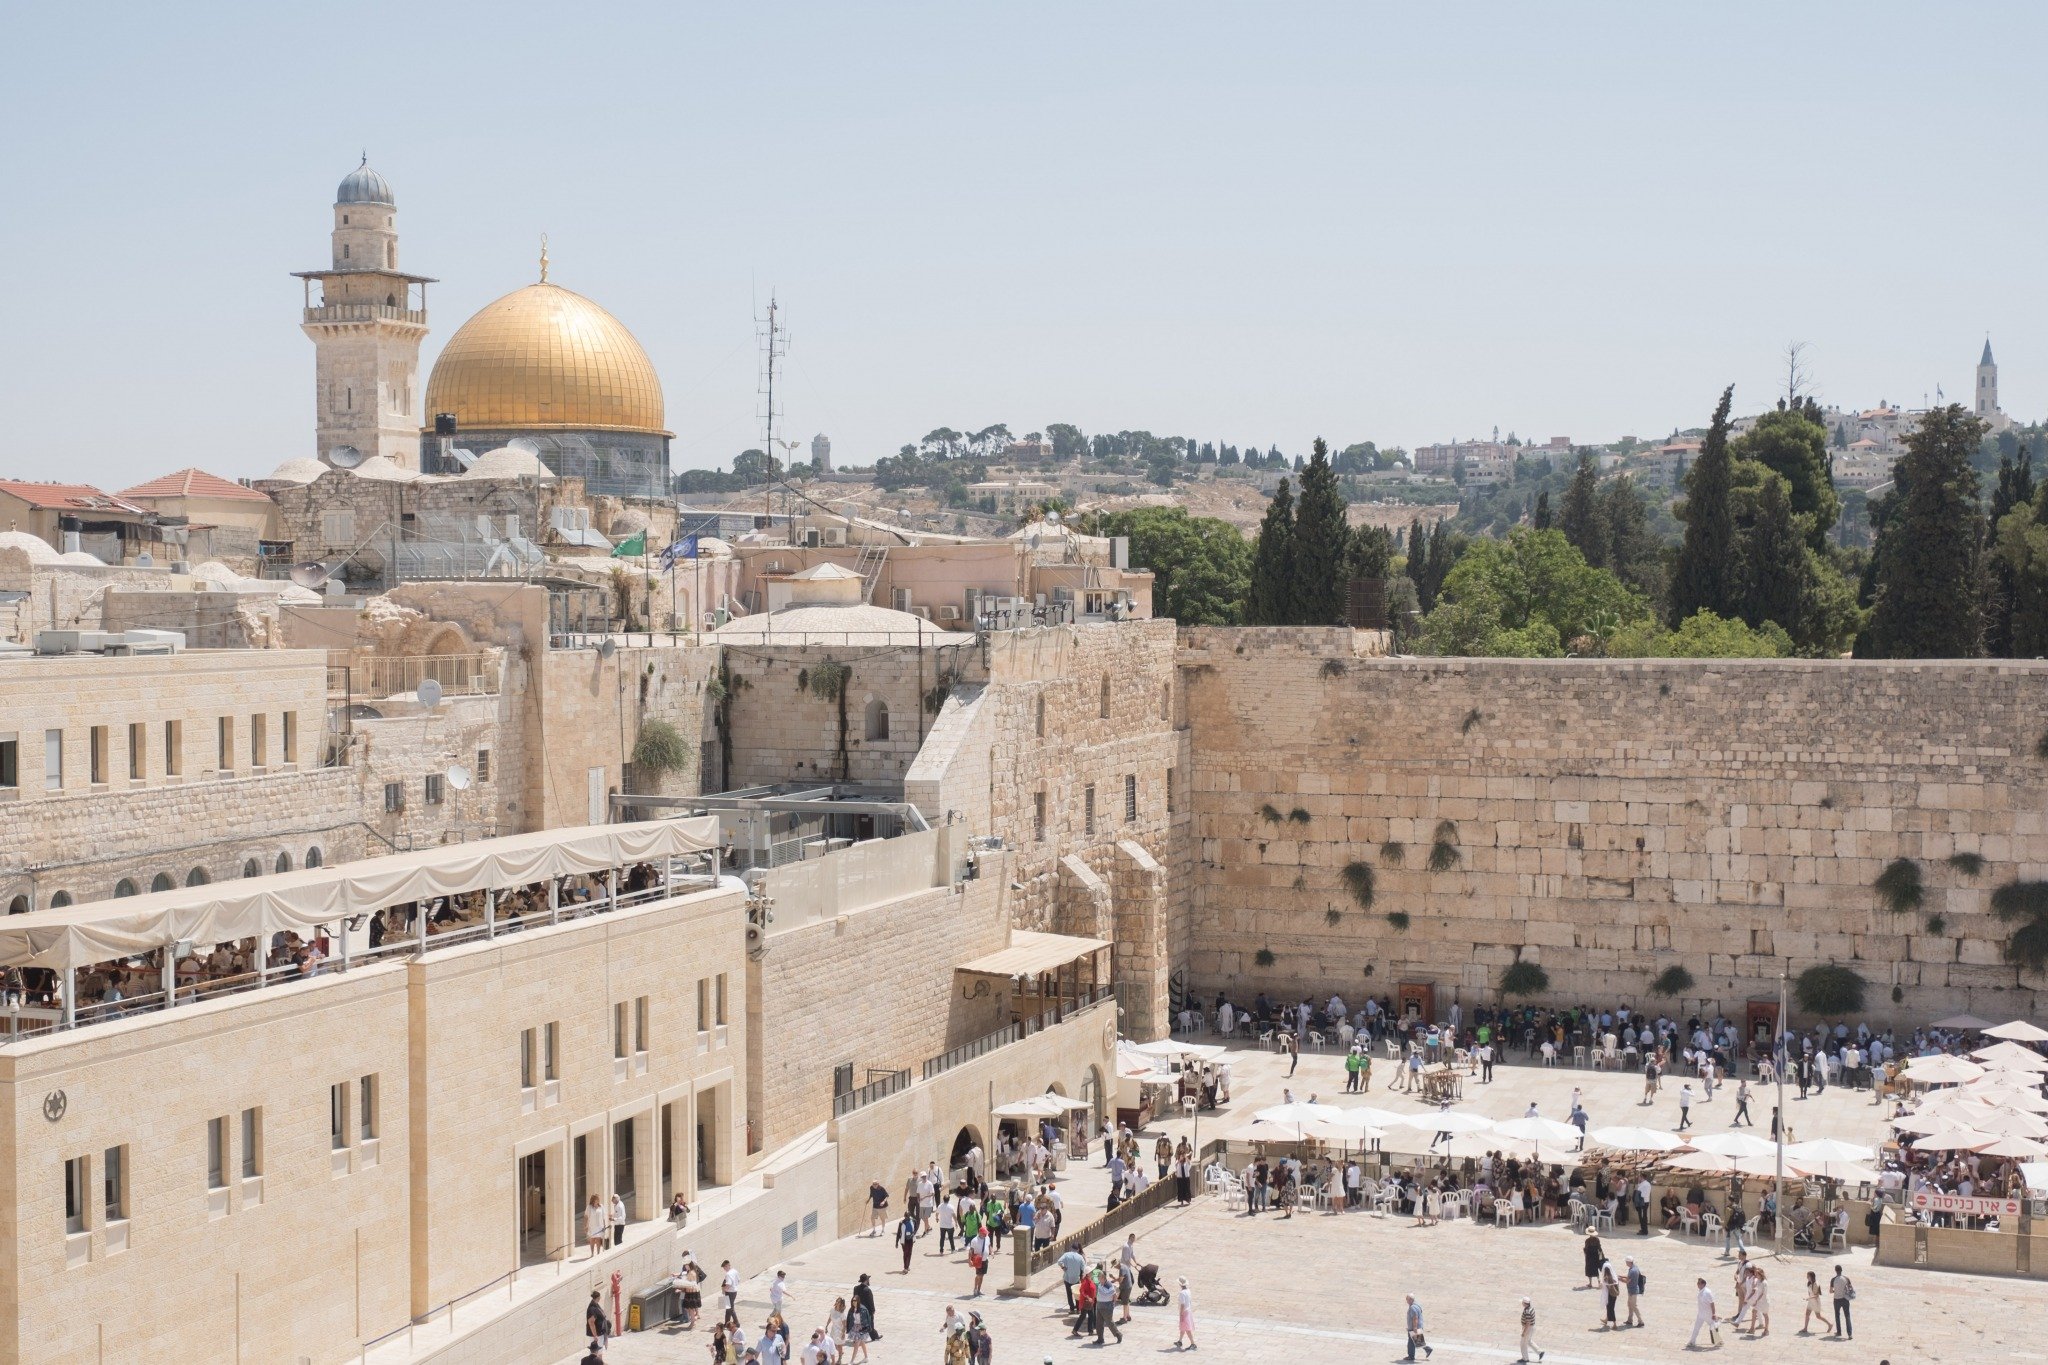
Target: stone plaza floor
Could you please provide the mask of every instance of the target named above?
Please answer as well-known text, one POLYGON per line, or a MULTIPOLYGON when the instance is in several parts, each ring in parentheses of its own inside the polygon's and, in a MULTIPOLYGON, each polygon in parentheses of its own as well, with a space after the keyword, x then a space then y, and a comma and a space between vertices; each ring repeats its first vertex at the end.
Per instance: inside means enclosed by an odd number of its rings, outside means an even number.
MULTIPOLYGON (((1199 1354, 1223 1360, 1387 1361, 1405 1357, 1401 1296, 1414 1292, 1425 1308, 1430 1342, 1447 1362, 1516 1360, 1520 1297, 1529 1294, 1538 1314, 1536 1341, 1558 1365, 1670 1359, 1687 1353, 1697 1276, 1705 1275, 1725 1313, 1732 1309, 1732 1265, 1714 1245, 1661 1232, 1609 1234, 1609 1256, 1635 1255, 1648 1277, 1644 1329, 1602 1330, 1600 1295, 1582 1286, 1580 1237, 1567 1224, 1499 1229, 1462 1220, 1416 1229, 1406 1218, 1357 1213, 1247 1216, 1200 1197, 1190 1209, 1165 1208, 1136 1223, 1141 1261, 1159 1263, 1166 1284, 1185 1274, 1194 1288, 1199 1354)), ((1767 1338, 1723 1328, 1719 1354, 1755 1361, 1932 1361, 1982 1358, 2048 1360, 2048 1283, 1874 1267, 1867 1247, 1829 1255, 1797 1253, 1763 1261, 1770 1284, 1773 1329, 1767 1338), (1800 1332, 1805 1272, 1827 1276, 1838 1261, 1858 1287, 1854 1341, 1800 1332)), ((906 1277, 887 1240, 856 1234, 785 1264, 793 1287, 791 1328, 799 1345, 862 1271, 873 1275, 883 1340, 870 1355, 883 1364, 940 1361, 939 1325, 948 1304, 981 1312, 993 1330, 997 1362, 1076 1362, 1127 1351, 1149 1355, 1174 1350, 1175 1310, 1138 1307, 1121 1346, 1071 1338, 1056 1274, 1034 1282, 1035 1295, 1008 1295, 1008 1258, 997 1258, 983 1298, 967 1299, 972 1277, 961 1256, 938 1257, 935 1238, 921 1244, 906 1277)), ((1497 1067, 1494 1085, 1468 1084, 1461 1108, 1496 1118, 1518 1117, 1533 1099, 1547 1117, 1564 1118, 1573 1085, 1580 1086, 1595 1127, 1629 1123, 1669 1128, 1677 1124, 1677 1081, 1668 1081, 1655 1106, 1640 1107, 1640 1076, 1518 1065, 1497 1067)), ((1340 1056, 1307 1054, 1290 1082, 1282 1056, 1243 1051, 1233 1055, 1234 1104, 1200 1121, 1204 1140, 1249 1121, 1252 1110, 1280 1101, 1281 1088, 1346 1104, 1340 1056)), ((1874 1141, 1880 1112, 1867 1093, 1835 1089, 1788 1107, 1796 1137, 1874 1141)), ((708 1333, 659 1330, 617 1340, 605 1355, 613 1365, 702 1360, 708 1333)), ((1070 1220, 1101 1204, 1100 1151, 1070 1182, 1070 1220)), ((758 1337, 774 1267, 747 1267, 756 1272, 741 1296, 741 1321, 758 1337)), ((1693 1107, 1695 1129, 1721 1132, 1733 1113, 1732 1090, 1693 1107)), ((1378 1075, 1368 1101, 1385 1108, 1421 1108, 1382 1087, 1378 1075)), ((1770 1098, 1759 1093, 1751 1108, 1767 1132, 1770 1098)), ((1112 1256, 1121 1232, 1090 1252, 1112 1256)), ((1160 1126, 1175 1134, 1194 1125, 1176 1118, 1160 1126)), ((893 1189, 902 1176, 880 1172, 893 1189)))

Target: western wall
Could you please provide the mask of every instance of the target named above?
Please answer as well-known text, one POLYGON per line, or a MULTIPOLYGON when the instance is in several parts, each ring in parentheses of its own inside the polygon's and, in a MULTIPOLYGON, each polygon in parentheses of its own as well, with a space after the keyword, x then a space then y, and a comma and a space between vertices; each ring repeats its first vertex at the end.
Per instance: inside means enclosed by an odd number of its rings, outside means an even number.
POLYGON ((1502 970, 1519 958, 1540 964, 1550 983, 1536 1001, 1743 1011, 1745 1001, 1775 998, 1781 971, 1840 962, 1868 980, 1866 1015, 1910 1025, 1965 1009, 2000 1019, 2038 1010, 2046 981, 2003 960, 2012 927, 1988 913, 1995 887, 2048 874, 2048 762, 2034 753, 2048 719, 2048 663, 1805 661, 1367 659, 1355 656, 1348 630, 1196 629, 1181 632, 1179 662, 1191 743, 1197 860, 1182 930, 1172 935, 1177 984, 1212 996, 1399 995, 1404 983, 1432 995, 1435 1009, 1499 1002, 1502 970), (1919 910, 1895 914, 1873 884, 1899 858, 1912 860, 1926 888, 1919 910), (1675 964, 1695 978, 1682 996, 1652 998, 1651 981, 1675 964), (1352 889, 1369 874, 1370 906, 1352 889))

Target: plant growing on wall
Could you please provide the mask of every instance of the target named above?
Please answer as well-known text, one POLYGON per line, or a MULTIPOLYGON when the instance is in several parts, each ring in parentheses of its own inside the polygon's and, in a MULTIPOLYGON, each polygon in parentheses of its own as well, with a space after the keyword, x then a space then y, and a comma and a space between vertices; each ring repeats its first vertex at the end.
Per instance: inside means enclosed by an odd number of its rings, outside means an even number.
POLYGON ((1278 808, 1269 803, 1262 806, 1260 813, 1263 819, 1270 823, 1279 823, 1285 818, 1278 808))
POLYGON ((1254 955, 1254 961, 1257 966, 1269 967, 1275 964, 1276 956, 1270 948, 1261 947, 1254 955))
POLYGON ((1543 968, 1535 962, 1519 960, 1505 968, 1498 987, 1504 996, 1524 996, 1533 995, 1546 991, 1549 987, 1549 978, 1543 968))
POLYGON ((847 694, 851 675, 851 667, 828 658, 807 671, 804 681, 810 692, 818 698, 836 703, 837 717, 837 748, 840 769, 839 780, 848 780, 850 768, 848 736, 847 694))
POLYGON ((1409 913, 1402 911, 1390 911, 1385 916, 1386 922, 1394 929, 1398 931, 1405 931, 1410 927, 1411 919, 1409 913))
POLYGON ((1810 1014, 1828 1018, 1837 1018, 1855 1014, 1863 1010, 1866 996, 1867 981, 1861 975, 1846 966, 1831 963, 1813 966, 1801 973, 1794 983, 1794 995, 1801 1009, 1810 1014))
POLYGON ((1928 916, 1926 923, 1926 929, 1929 934, 1940 935, 1946 930, 1946 917, 1940 913, 1935 913, 1928 916))
POLYGON ((1326 925, 1335 926, 1341 922, 1343 912, 1334 907, 1328 907, 1325 913, 1326 925))
POLYGON ((1683 995, 1691 991, 1695 984, 1694 976, 1683 965, 1674 964, 1665 968, 1653 981, 1650 989, 1653 994, 1669 997, 1683 995))
POLYGON ((1380 845, 1379 856, 1382 864, 1389 867, 1398 868, 1402 866, 1405 858, 1405 843, 1389 840, 1380 845))
POLYGON ((1352 897, 1362 909, 1371 910, 1375 897, 1375 880, 1374 871, 1370 864, 1362 861, 1354 861, 1343 868, 1341 876, 1352 897))
POLYGON ((1874 885, 1883 904, 1893 913, 1904 914, 1918 909, 1924 900, 1924 888, 1920 868, 1913 860, 1901 857, 1888 864, 1875 881, 1874 885))
POLYGON ((1991 895, 1991 910, 1998 919, 2017 926, 2002 951, 2007 962, 2038 974, 2048 973, 2048 881, 2015 881, 1996 888, 1991 895))
POLYGON ((1975 878, 1983 872, 1987 864, 1985 858, 1977 852, 1960 851, 1949 855, 1946 861, 1949 866, 1967 877, 1975 878))
POLYGON ((642 723, 630 758, 635 774, 657 779, 665 773, 687 771, 691 759, 689 743, 673 724, 663 719, 651 718, 642 723))
POLYGON ((1324 678, 1334 678, 1344 676, 1347 671, 1347 667, 1344 661, 1336 659, 1329 659, 1322 664, 1320 672, 1324 678))
POLYGON ((1296 807, 1289 812, 1287 819, 1290 823, 1309 824, 1312 818, 1310 813, 1306 808, 1296 807))
POLYGON ((2034 746, 2034 753, 2037 758, 2048 759, 2048 732, 2044 732, 2037 740, 2034 746))
POLYGON ((1467 734, 1481 722, 1483 718, 1481 711, 1476 707, 1469 710, 1461 721, 1461 734, 1467 734))
POLYGON ((1454 869, 1459 865, 1460 857, 1457 846, 1458 831, 1456 825, 1447 819, 1438 823, 1435 829, 1428 864, 1430 871, 1439 873, 1454 869))

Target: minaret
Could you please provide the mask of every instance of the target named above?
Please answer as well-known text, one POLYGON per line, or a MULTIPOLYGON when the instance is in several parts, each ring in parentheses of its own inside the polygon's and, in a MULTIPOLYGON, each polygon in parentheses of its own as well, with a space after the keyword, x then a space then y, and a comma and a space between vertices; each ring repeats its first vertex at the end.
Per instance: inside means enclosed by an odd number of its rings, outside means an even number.
POLYGON ((325 462, 350 465, 380 453, 407 470, 420 468, 421 392, 417 375, 420 344, 428 331, 424 287, 434 280, 398 271, 395 202, 387 182, 365 160, 339 184, 335 205, 330 269, 294 273, 306 283, 302 328, 316 346, 316 455, 325 462), (311 294, 315 282, 322 288, 318 299, 311 294))
POLYGON ((1982 355, 1976 371, 1975 415, 1981 420, 1989 424, 1996 424, 2000 415, 1997 387, 1997 369, 1987 335, 1982 355))

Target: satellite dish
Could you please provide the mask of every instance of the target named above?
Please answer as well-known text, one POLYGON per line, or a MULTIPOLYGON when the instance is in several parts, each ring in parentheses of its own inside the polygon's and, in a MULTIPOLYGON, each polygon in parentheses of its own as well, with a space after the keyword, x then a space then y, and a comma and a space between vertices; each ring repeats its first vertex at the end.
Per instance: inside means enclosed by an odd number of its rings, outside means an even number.
POLYGON ((416 698, 422 707, 430 710, 436 707, 442 698, 442 688, 440 682, 428 677, 420 683, 416 691, 416 698))
POLYGON ((445 774, 448 785, 455 790, 460 791, 468 789, 472 784, 472 776, 469 770, 462 765, 456 764, 447 768, 445 774))
POLYGON ((360 450, 352 446, 342 445, 331 449, 328 453, 328 462, 336 468, 351 469, 361 464, 365 458, 360 450))
POLYGON ((330 571, 325 563, 318 561, 310 561, 295 565, 290 571, 290 578, 293 583, 303 588, 317 590, 327 582, 330 576, 330 571))
POLYGON ((1045 515, 1045 520, 1054 525, 1060 524, 1061 520, 1061 514, 1055 509, 1048 509, 1045 515))
POLYGON ((617 652, 617 646, 613 640, 607 638, 598 645, 598 653, 603 660, 610 660, 617 652))

